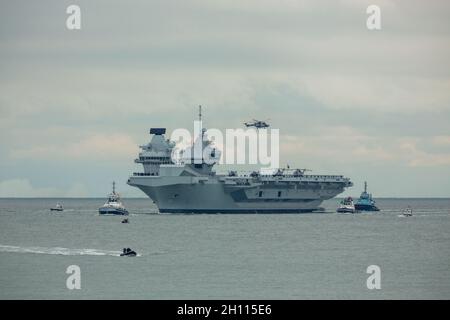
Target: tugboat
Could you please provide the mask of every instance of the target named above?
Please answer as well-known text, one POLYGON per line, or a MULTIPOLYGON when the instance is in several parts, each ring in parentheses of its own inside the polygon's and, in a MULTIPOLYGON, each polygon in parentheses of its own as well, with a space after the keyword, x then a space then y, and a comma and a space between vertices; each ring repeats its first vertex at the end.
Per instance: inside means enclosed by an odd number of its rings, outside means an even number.
POLYGON ((339 207, 337 210, 338 213, 354 213, 356 212, 352 197, 347 197, 340 202, 340 206, 339 207))
POLYGON ((62 211, 64 210, 63 206, 59 203, 58 202, 55 206, 55 207, 50 208, 50 211, 62 211))
POLYGON ((380 209, 376 206, 371 194, 367 193, 367 182, 365 182, 364 185, 364 190, 361 194, 355 205, 355 209, 359 211, 380 211, 380 209))
POLYGON ((120 199, 120 198, 119 194, 115 192, 115 182, 113 182, 113 188, 112 192, 109 196, 107 201, 103 206, 99 208, 99 213, 105 215, 103 214, 116 215, 128 215, 128 211, 125 208, 120 199))
POLYGON ((137 253, 129 248, 123 248, 123 252, 119 255, 122 256, 134 257, 138 254, 137 253))

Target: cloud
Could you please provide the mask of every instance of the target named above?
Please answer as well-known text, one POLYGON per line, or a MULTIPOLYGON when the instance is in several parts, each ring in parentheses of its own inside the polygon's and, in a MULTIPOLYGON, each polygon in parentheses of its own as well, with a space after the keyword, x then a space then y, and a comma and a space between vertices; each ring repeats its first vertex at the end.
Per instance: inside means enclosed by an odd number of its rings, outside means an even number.
POLYGON ((88 197, 89 195, 86 186, 82 183, 73 183, 65 193, 64 197, 88 197))
POLYGON ((91 161, 108 159, 108 161, 112 161, 124 159, 128 159, 133 155, 137 154, 139 148, 129 135, 116 133, 115 134, 95 134, 84 138, 78 142, 73 142, 62 145, 50 144, 35 145, 25 148, 12 150, 10 156, 14 159, 39 159, 56 160, 60 161, 61 159, 86 160, 91 161))
POLYGON ((329 159, 335 159, 338 163, 355 164, 374 164, 378 166, 398 164, 411 167, 443 167, 450 166, 450 152, 446 153, 441 150, 431 150, 425 151, 420 148, 419 145, 429 146, 433 144, 444 145, 450 144, 450 137, 446 136, 438 136, 417 139, 411 138, 393 138, 387 141, 379 137, 374 137, 366 135, 356 129, 346 126, 332 126, 328 128, 321 128, 322 135, 318 136, 304 136, 284 135, 280 136, 280 150, 283 157, 297 160, 302 159, 314 163, 314 159, 325 157, 329 159))
POLYGON ((450 92, 450 80, 434 79, 425 79, 420 77, 384 76, 370 74, 364 75, 341 75, 322 74, 320 75, 313 75, 304 78, 303 82, 309 93, 316 99, 325 105, 335 109, 348 110, 356 109, 360 110, 367 109, 371 111, 394 113, 399 112, 413 113, 419 111, 449 110, 450 92))
POLYGON ((373 160, 381 160, 385 161, 394 159, 394 157, 392 153, 386 150, 382 147, 380 146, 372 148, 365 146, 359 146, 352 150, 352 155, 359 158, 360 159, 365 159, 369 158, 373 160))
POLYGON ((11 179, 0 181, 0 197, 87 197, 87 190, 85 186, 81 183, 75 183, 69 187, 68 191, 63 191, 62 189, 53 187, 37 187, 33 186, 29 180, 24 178, 14 178, 16 179, 11 179))
POLYGON ((440 146, 441 145, 446 145, 446 146, 450 145, 450 136, 440 135, 442 136, 435 136, 432 140, 433 144, 440 146))
POLYGON ((409 166, 414 167, 429 167, 450 166, 450 153, 431 153, 420 150, 417 145, 417 142, 413 141, 405 142, 400 144, 399 149, 403 153, 402 158, 407 160, 409 166))
MULTIPOLYGON (((405 177, 419 177, 417 167, 438 176, 449 171, 447 154, 450 111, 450 56, 448 12, 450 1, 440 1, 429 5, 421 1, 382 0, 377 3, 382 9, 382 30, 373 33, 366 29, 366 7, 373 2, 366 0, 317 1, 277 0, 250 1, 194 0, 178 2, 166 0, 124 2, 115 0, 77 1, 82 10, 82 30, 72 33, 65 28, 65 9, 71 2, 42 1, 38 3, 18 0, 4 5, 0 13, 0 144, 0 179, 22 176, 25 165, 32 183, 44 185, 57 174, 51 166, 99 179, 100 171, 105 182, 113 174, 125 177, 138 150, 137 145, 148 139, 147 130, 150 126, 166 126, 169 132, 174 128, 191 128, 198 104, 204 105, 205 124, 209 127, 241 127, 243 121, 254 118, 269 119, 271 126, 280 129, 282 156, 292 165, 295 160, 309 166, 337 170, 361 166, 363 174, 371 170, 380 175, 396 175, 399 168, 412 169, 405 177), (414 149, 400 146, 412 140, 414 149)), ((98 185, 90 180, 87 185, 93 193, 98 185)), ((442 193, 443 185, 434 184, 435 192, 442 193)), ((70 185, 74 177, 59 177, 70 185)))

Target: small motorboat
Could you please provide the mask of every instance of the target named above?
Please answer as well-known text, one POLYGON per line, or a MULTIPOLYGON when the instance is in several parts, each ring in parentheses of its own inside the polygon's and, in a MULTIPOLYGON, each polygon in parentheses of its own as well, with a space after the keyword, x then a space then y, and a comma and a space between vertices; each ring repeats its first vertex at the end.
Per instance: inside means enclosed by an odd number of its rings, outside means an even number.
POLYGON ((58 202, 55 206, 55 207, 50 208, 50 211, 62 211, 64 210, 63 206, 59 203, 58 202))
POLYGON ((412 209, 409 207, 407 207, 407 208, 403 210, 402 215, 402 216, 406 217, 410 217, 413 216, 412 209))
POLYGON ((123 248, 123 252, 119 255, 122 256, 134 257, 138 254, 137 253, 129 248, 123 248))
POLYGON ((340 206, 339 207, 336 211, 339 213, 355 213, 356 211, 353 201, 354 200, 350 197, 347 197, 340 202, 340 206))
POLYGON ((109 196, 107 201, 103 206, 99 208, 99 213, 102 215, 128 215, 128 212, 121 201, 119 194, 115 192, 115 182, 113 182, 113 188, 112 192, 109 196))
POLYGON ((129 221, 126 217, 126 219, 124 219, 120 222, 123 223, 129 223, 129 221))

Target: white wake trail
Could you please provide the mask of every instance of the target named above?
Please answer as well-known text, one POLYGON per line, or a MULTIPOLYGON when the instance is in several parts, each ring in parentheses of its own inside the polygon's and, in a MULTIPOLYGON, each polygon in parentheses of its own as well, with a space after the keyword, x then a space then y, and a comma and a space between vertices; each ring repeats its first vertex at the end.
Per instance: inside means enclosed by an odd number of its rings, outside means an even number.
POLYGON ((58 247, 25 247, 5 245, 0 245, 0 252, 30 253, 39 254, 62 255, 69 255, 67 256, 76 255, 104 256, 120 256, 121 251, 117 251, 94 249, 74 249, 58 247))

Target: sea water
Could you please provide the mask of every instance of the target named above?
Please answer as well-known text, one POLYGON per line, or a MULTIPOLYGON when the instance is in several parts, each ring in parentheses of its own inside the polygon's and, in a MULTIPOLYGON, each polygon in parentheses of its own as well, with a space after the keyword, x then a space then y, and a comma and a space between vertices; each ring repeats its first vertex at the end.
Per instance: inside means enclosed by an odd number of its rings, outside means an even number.
POLYGON ((450 299, 450 199, 379 199, 376 204, 383 210, 377 213, 335 214, 338 199, 325 201, 325 213, 304 214, 157 214, 157 209, 149 199, 124 199, 124 203, 130 212, 129 224, 123 224, 121 216, 100 216, 97 211, 105 199, 0 199, 0 299, 450 299), (70 290, 67 285, 67 267, 77 265, 80 271, 80 289, 70 290), (367 280, 371 275, 366 270, 371 265, 379 266, 379 289, 368 289, 367 280), (138 257, 119 257, 123 247, 130 247, 138 253, 138 257), (60 201, 65 207, 64 212, 52 212, 48 209, 60 201), (402 218, 401 211, 408 206, 412 207, 414 216, 402 218))

